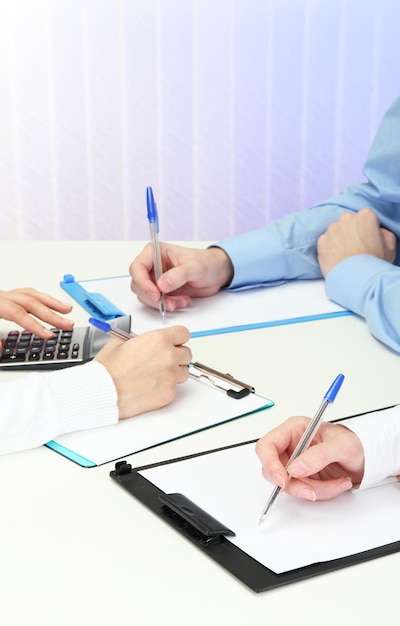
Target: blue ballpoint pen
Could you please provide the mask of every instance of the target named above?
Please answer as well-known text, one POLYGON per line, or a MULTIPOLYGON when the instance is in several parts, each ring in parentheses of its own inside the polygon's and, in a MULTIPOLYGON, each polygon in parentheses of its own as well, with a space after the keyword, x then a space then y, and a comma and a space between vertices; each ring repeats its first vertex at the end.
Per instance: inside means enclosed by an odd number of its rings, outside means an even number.
POLYGON ((134 338, 136 335, 132 333, 128 333, 125 331, 116 327, 105 321, 90 317, 88 321, 95 327, 103 331, 104 332, 124 340, 128 340, 134 338))
MULTIPOLYGON (((286 469, 290 463, 308 448, 321 423, 323 415, 327 407, 332 404, 343 382, 344 378, 344 374, 339 374, 329 388, 324 397, 318 409, 298 443, 289 460, 286 465, 286 469)), ((263 510, 259 522, 259 526, 263 523, 269 510, 276 499, 281 489, 278 485, 273 490, 268 501, 263 510)))
MULTIPOLYGON (((156 205, 151 187, 147 187, 146 193, 147 207, 147 214, 150 230, 151 240, 153 248, 154 271, 156 280, 157 282, 163 272, 162 267, 160 246, 158 237, 159 227, 158 214, 156 205)), ((165 313, 166 313, 163 293, 161 293, 160 302, 160 312, 163 319, 165 318, 165 313)))

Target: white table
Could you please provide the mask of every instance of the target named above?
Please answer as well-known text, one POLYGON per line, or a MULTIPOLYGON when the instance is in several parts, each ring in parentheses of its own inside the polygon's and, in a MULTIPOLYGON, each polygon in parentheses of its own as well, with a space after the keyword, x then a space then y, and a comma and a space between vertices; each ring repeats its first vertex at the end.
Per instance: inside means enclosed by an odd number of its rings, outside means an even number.
MULTIPOLYGON (((339 623, 388 622, 396 611, 400 553, 261 594, 254 594, 140 505, 108 477, 113 464, 85 470, 44 447, 30 451, 0 457, 1 512, 0 615, 1 624, 118 624, 211 624, 292 623, 327 626, 339 623)), ((254 384, 258 392, 275 400, 274 408, 127 458, 135 466, 256 438, 291 414, 312 414, 328 382, 341 370, 347 379, 329 415, 330 419, 400 403, 400 358, 370 336, 364 323, 354 316, 194 339, 190 343, 195 359, 229 372, 254 384)), ((142 244, 126 242, 3 242, 2 256, 13 271, 2 271, 1 288, 32 286, 69 301, 68 295, 57 286, 64 273, 71 273, 80 279, 123 274, 142 244)), ((86 324, 87 313, 75 306, 74 317, 77 324, 86 324)))

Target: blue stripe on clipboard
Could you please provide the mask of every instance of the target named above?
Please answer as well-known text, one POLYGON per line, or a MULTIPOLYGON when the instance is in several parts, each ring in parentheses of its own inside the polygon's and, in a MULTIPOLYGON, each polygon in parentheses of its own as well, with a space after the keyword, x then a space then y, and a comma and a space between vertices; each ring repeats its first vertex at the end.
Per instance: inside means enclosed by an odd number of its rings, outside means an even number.
POLYGON ((202 331, 198 331, 191 333, 191 338, 228 333, 251 330, 276 326, 293 324, 297 323, 315 321, 325 319, 355 315, 352 311, 344 310, 346 311, 341 311, 298 317, 274 320, 266 322, 262 322, 237 326, 225 327, 215 329, 211 329, 202 331))
POLYGON ((51 441, 44 444, 49 448, 81 466, 88 468, 98 466, 94 462, 76 453, 62 445, 54 441, 51 441))

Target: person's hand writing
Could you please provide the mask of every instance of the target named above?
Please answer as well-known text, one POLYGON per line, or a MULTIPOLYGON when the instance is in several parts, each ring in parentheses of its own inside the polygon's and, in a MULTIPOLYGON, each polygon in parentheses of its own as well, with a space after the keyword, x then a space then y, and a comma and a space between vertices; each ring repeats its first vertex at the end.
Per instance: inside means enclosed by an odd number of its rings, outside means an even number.
POLYGON ((20 288, 7 291, 0 291, 0 317, 9 321, 13 321, 20 326, 38 336, 46 339, 52 337, 52 332, 41 324, 38 319, 62 330, 70 330, 73 326, 73 321, 64 318, 56 313, 67 314, 73 309, 71 305, 60 301, 46 294, 31 288, 20 288))
POLYGON ((317 246, 318 258, 322 274, 326 277, 333 267, 349 257, 361 254, 369 254, 393 263, 396 253, 396 235, 380 226, 377 216, 372 210, 365 208, 354 214, 347 212, 343 213, 338 221, 330 225, 325 233, 319 238, 317 246))
POLYGON ((192 297, 203 297, 212 296, 231 281, 233 276, 233 267, 228 255, 220 248, 197 249, 162 243, 161 248, 163 274, 155 284, 152 246, 148 243, 141 253, 132 262, 129 269, 132 278, 131 283, 131 290, 137 294, 139 301, 157 309, 160 299, 160 292, 164 293, 165 306, 167 311, 187 308, 190 304, 192 297))
POLYGON ((132 417, 141 413, 160 408, 170 403, 176 395, 176 385, 187 380, 189 373, 188 365, 192 358, 191 350, 183 344, 189 340, 190 336, 189 332, 184 326, 174 326, 166 329, 156 330, 141 334, 130 340, 122 342, 118 339, 112 339, 105 345, 94 359, 104 365, 113 379, 118 397, 118 409, 120 418, 132 417))
POLYGON ((360 484, 364 471, 364 452, 359 438, 351 431, 341 424, 333 424, 325 422, 321 424, 308 450, 292 461, 286 471, 285 466, 309 423, 309 418, 303 417, 292 417, 262 437, 256 444, 256 452, 262 464, 262 473, 265 479, 283 489, 292 496, 312 501, 329 499, 360 484))

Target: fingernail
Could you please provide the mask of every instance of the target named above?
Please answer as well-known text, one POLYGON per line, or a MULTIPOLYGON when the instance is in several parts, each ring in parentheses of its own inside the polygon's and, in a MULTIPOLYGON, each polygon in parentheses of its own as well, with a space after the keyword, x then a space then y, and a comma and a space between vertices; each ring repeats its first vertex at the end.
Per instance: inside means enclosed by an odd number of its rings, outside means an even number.
POLYGON ((154 291, 149 291, 151 292, 146 292, 146 296, 151 300, 154 302, 158 302, 159 298, 159 294, 158 293, 154 291))
POLYGON ((158 286, 162 288, 164 292, 171 291, 172 286, 167 276, 166 275, 162 275, 159 280, 158 282, 158 286))
POLYGON ((176 306, 174 302, 168 299, 164 299, 165 304, 167 312, 175 312, 176 310, 176 306))
POLYGON ((341 493, 349 490, 353 488, 353 484, 351 479, 348 477, 339 482, 338 487, 338 493, 341 493))
POLYGON ((304 462, 300 460, 296 460, 288 467, 288 471, 289 475, 297 477, 301 477, 309 472, 308 468, 304 462))
POLYGON ((285 485, 285 481, 283 476, 278 472, 277 472, 273 474, 272 478, 275 484, 281 488, 282 489, 283 489, 285 485))
POLYGON ((299 493, 300 497, 306 500, 312 501, 316 501, 316 494, 313 489, 304 487, 305 488, 301 489, 299 493))

